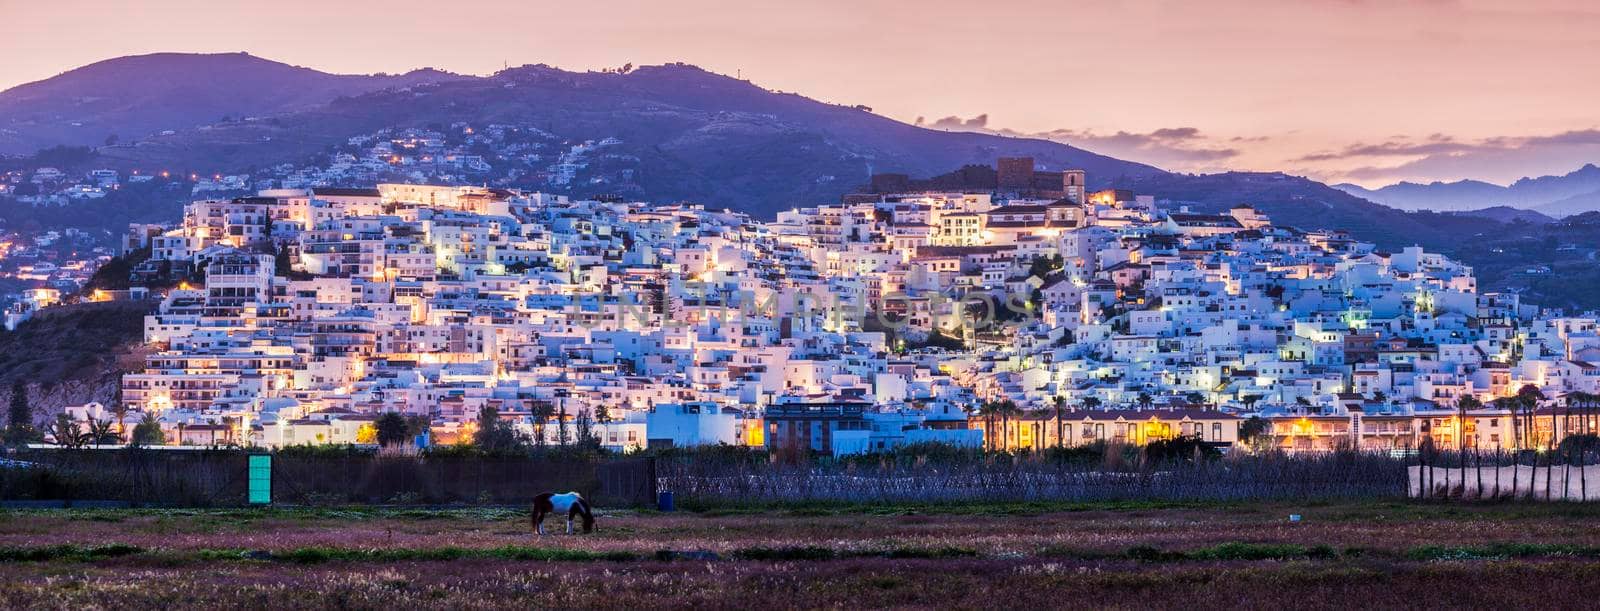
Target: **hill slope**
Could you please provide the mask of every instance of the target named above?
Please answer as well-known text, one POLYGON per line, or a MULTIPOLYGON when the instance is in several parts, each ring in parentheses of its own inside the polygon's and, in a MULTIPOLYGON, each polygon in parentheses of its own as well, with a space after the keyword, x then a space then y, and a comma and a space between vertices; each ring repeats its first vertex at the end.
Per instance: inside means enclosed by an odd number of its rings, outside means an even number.
POLYGON ((14 87, 0 93, 0 153, 24 154, 55 145, 102 146, 112 134, 124 142, 162 131, 187 129, 228 116, 237 118, 288 112, 324 104, 340 96, 354 95, 385 88, 462 78, 434 70, 418 70, 402 75, 335 75, 242 54, 192 54, 164 53, 112 59, 84 66, 48 79, 14 87))
POLYGON ((1208 175, 1171 174, 1121 182, 1118 186, 1190 206, 1197 211, 1219 213, 1236 204, 1248 203, 1269 216, 1274 222, 1306 229, 1325 228, 1348 230, 1356 237, 1390 249, 1419 244, 1435 251, 1453 248, 1462 238, 1493 232, 1503 224, 1483 217, 1426 212, 1407 212, 1374 203, 1310 179, 1277 173, 1228 172, 1208 175))
POLYGON ((858 108, 822 103, 799 95, 768 91, 751 83, 681 64, 646 67, 626 73, 570 72, 541 65, 512 68, 490 77, 466 77, 421 71, 398 77, 355 77, 332 75, 242 55, 202 56, 168 54, 111 60, 0 93, 0 116, 8 116, 12 147, 98 143, 109 133, 132 134, 179 128, 175 134, 142 137, 136 146, 104 146, 95 162, 127 168, 166 168, 210 174, 301 160, 347 139, 386 127, 416 127, 457 122, 532 125, 574 142, 617 137, 625 143, 613 153, 638 157, 640 194, 656 200, 688 199, 765 214, 794 204, 831 200, 865 182, 872 172, 936 173, 968 163, 991 163, 1001 155, 1031 155, 1045 169, 1081 168, 1102 185, 1119 178, 1161 174, 1158 168, 1108 157, 1050 141, 931 130, 902 123, 858 108), (223 115, 271 115, 269 120, 218 122, 223 115))

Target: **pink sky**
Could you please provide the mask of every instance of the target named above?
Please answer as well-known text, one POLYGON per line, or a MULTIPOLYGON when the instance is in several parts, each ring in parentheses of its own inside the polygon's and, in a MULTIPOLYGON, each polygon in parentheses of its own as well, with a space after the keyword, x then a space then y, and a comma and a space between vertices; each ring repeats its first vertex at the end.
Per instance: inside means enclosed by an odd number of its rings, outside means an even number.
POLYGON ((1269 169, 1366 184, 1471 177, 1502 183, 1525 175, 1563 173, 1600 157, 1600 4, 1571 0, 1491 3, 1476 0, 1122 1, 1073 2, 1024 0, 888 2, 874 0, 501 2, 315 1, 242 2, 147 0, 137 2, 0 0, 0 89, 110 57, 161 51, 246 53, 333 72, 396 72, 424 66, 485 75, 508 64, 547 63, 572 70, 683 61, 826 101, 873 106, 879 113, 909 122, 959 117, 961 128, 1043 133, 1085 148, 1178 170, 1269 169))

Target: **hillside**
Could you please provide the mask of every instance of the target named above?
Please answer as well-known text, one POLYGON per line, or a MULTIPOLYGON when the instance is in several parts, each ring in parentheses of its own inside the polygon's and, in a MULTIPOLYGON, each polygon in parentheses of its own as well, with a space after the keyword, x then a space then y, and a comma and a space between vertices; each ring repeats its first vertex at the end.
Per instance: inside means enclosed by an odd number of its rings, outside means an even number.
POLYGON ((1600 210, 1600 188, 1595 191, 1572 196, 1557 200, 1537 206, 1533 210, 1539 213, 1558 218, 1581 214, 1600 210))
POLYGON ((14 87, 0 93, 0 153, 22 154, 57 145, 102 146, 112 139, 125 143, 167 130, 187 130, 222 119, 279 114, 321 105, 341 96, 355 95, 381 89, 462 78, 426 68, 401 75, 336 75, 270 61, 245 54, 192 54, 162 53, 112 59, 84 66, 47 79, 14 87))
POLYGON ((1535 224, 1553 223, 1556 219, 1536 211, 1520 209, 1507 206, 1496 206, 1482 209, 1448 212, 1447 214, 1484 218, 1504 223, 1512 223, 1521 222, 1535 224))
POLYGON ((1002 155, 1030 155, 1045 169, 1082 168, 1100 185, 1116 179, 1161 174, 1158 168, 1108 157, 1050 141, 925 129, 876 115, 865 109, 824 103, 795 94, 769 91, 751 83, 681 64, 645 67, 627 72, 570 72, 542 65, 515 67, 487 77, 422 78, 439 73, 413 73, 404 77, 349 77, 330 75, 246 56, 161 55, 111 60, 0 94, 0 110, 14 125, 29 116, 28 145, 99 143, 105 132, 146 133, 187 121, 174 134, 144 136, 136 143, 102 147, 80 167, 157 168, 204 175, 246 170, 309 157, 354 137, 388 127, 403 128, 464 122, 476 125, 496 123, 534 126, 569 142, 619 138, 613 156, 638 159, 636 194, 658 200, 686 199, 765 214, 797 204, 834 200, 877 171, 927 175, 969 163, 990 163, 1002 155), (61 117, 92 117, 93 139, 60 127, 61 117), (107 72, 149 71, 151 65, 174 78, 148 79, 114 78, 107 72), (208 69, 228 74, 228 83, 209 84, 208 69), (39 117, 56 117, 56 128, 46 129, 39 117), (213 67, 242 63, 248 70, 213 67), (216 91, 246 90, 231 98, 216 91), (262 98, 247 105, 235 98, 262 98), (90 102, 86 89, 98 92, 90 102))
POLYGON ((8 398, 14 381, 26 382, 36 418, 65 406, 93 401, 109 404, 115 397, 119 373, 141 366, 140 345, 145 315, 153 310, 155 302, 104 302, 71 305, 49 308, 10 331, 0 330, 0 394, 8 398))
POLYGON ((1371 201, 1403 209, 1446 211, 1463 211, 1503 206, 1534 210, 1553 217, 1561 217, 1600 209, 1600 168, 1591 163, 1567 174, 1521 179, 1505 187, 1480 181, 1466 180, 1447 183, 1437 182, 1426 184, 1403 182, 1376 189, 1369 189, 1349 184, 1334 184, 1334 188, 1371 201))
POLYGON ((1178 205, 1187 205, 1196 211, 1219 213, 1238 203, 1248 203, 1270 216, 1277 223, 1308 229, 1326 228, 1347 230, 1360 239, 1392 249, 1416 244, 1447 252, 1465 237, 1487 234, 1499 230, 1501 223, 1486 218, 1425 212, 1406 212, 1371 202, 1309 179, 1277 173, 1230 172, 1208 175, 1171 174, 1117 182, 1119 187, 1153 195, 1178 205))

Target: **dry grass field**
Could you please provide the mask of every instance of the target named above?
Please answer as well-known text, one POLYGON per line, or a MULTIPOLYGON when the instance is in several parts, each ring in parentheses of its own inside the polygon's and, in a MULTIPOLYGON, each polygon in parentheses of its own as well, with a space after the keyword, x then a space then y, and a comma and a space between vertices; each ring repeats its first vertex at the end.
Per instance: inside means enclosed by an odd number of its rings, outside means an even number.
POLYGON ((1600 568, 1600 507, 1567 504, 1466 506, 1413 503, 1317 505, 1056 505, 816 507, 753 512, 670 513, 602 511, 597 534, 532 536, 523 511, 487 509, 56 510, 0 512, 0 608, 449 608, 552 607, 738 608, 897 607, 1294 608, 1515 606, 1549 608, 1589 606, 1600 568))

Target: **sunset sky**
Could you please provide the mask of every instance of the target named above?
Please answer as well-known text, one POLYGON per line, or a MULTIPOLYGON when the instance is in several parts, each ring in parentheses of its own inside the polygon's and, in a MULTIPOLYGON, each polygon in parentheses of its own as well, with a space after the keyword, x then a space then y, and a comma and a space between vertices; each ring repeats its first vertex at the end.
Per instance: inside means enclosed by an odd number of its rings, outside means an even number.
POLYGON ((967 1, 885 2, 873 0, 743 1, 442 2, 142 0, 137 2, 0 0, 0 89, 106 58, 161 51, 246 53, 332 72, 398 72, 422 66, 485 75, 507 64, 546 63, 573 70, 682 61, 826 101, 868 105, 889 117, 941 127, 1043 134, 1084 148, 1182 171, 1275 170, 1377 186, 1398 180, 1477 178, 1502 183, 1524 176, 1566 172, 1600 158, 1600 4, 1578 1, 1485 2, 1476 0, 1136 1, 967 1))

